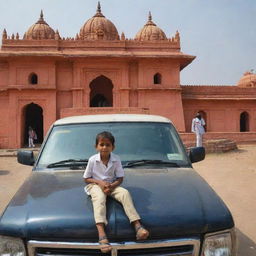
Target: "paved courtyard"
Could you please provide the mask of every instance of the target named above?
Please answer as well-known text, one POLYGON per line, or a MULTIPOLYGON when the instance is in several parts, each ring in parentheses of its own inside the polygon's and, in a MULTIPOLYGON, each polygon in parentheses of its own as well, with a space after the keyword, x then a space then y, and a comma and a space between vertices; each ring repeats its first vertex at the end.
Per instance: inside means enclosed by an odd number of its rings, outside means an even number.
MULTIPOLYGON (((206 179, 213 189, 218 193, 228 206, 233 214, 236 225, 238 237, 238 256, 256 256, 256 184, 256 145, 240 145, 238 150, 226 153, 214 154, 208 154, 204 161, 194 164, 194 167, 202 177, 206 179)), ((15 157, 2 157, 0 159, 0 212, 2 212, 9 201, 23 181, 24 181, 31 171, 31 167, 25 166, 18 164, 15 157)))

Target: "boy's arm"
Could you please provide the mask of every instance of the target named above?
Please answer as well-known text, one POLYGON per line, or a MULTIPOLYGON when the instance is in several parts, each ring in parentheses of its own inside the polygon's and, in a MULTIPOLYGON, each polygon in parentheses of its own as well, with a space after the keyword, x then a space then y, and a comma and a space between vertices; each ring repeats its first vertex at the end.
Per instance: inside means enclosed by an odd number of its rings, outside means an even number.
POLYGON ((123 181, 123 177, 119 177, 121 178, 117 178, 114 182, 110 184, 110 189, 113 190, 120 185, 123 181))
POLYGON ((119 177, 121 178, 118 178, 112 183, 104 187, 104 190, 103 190, 105 194, 110 195, 112 191, 122 183, 123 179, 123 177, 119 177))
POLYGON ((100 186, 103 191, 105 189, 103 188, 110 186, 110 183, 104 181, 91 178, 84 178, 84 181, 87 183, 92 183, 96 184, 100 186))

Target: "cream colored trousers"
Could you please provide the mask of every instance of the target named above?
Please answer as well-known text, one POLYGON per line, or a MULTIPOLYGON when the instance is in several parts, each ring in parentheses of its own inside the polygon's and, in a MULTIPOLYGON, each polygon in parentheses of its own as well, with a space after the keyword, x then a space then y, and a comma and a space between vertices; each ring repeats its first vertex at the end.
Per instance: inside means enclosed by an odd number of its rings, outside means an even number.
MULTIPOLYGON (((97 184, 88 184, 86 188, 89 193, 90 193, 93 206, 94 212, 95 223, 105 223, 105 225, 107 225, 106 212, 106 200, 107 196, 97 184)), ((132 222, 136 220, 140 220, 140 217, 137 212, 135 208, 130 194, 128 190, 119 186, 109 195, 118 201, 122 204, 125 212, 130 222, 132 222)))

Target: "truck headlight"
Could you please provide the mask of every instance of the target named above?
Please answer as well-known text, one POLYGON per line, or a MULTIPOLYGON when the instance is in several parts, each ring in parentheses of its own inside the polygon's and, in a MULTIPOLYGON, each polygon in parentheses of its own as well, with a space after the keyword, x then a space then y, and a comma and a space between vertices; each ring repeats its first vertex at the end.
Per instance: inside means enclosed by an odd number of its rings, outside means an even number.
POLYGON ((9 237, 5 236, 0 236, 0 256, 26 256, 26 254, 24 244, 22 240, 18 238, 9 237))
POLYGON ((234 241, 231 240, 234 240, 234 234, 229 232, 225 232, 227 233, 222 233, 211 235, 210 234, 206 236, 203 245, 202 252, 201 256, 231 256, 235 255, 234 252, 234 241))

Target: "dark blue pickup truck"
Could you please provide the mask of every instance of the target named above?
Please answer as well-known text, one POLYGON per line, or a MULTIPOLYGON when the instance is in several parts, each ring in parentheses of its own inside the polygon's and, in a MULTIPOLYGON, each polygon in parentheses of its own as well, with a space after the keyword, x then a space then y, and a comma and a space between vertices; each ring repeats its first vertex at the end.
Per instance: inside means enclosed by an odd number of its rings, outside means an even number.
POLYGON ((148 240, 143 242, 136 241, 134 232, 120 204, 109 197, 107 204, 107 216, 109 224, 106 229, 113 248, 111 252, 112 256, 122 255, 129 256, 235 256, 235 235, 233 218, 225 204, 206 182, 192 167, 192 163, 203 160, 205 155, 204 148, 192 148, 187 153, 178 134, 170 120, 160 116, 121 114, 119 115, 99 115, 70 117, 58 120, 51 127, 38 155, 35 159, 32 151, 18 151, 18 159, 20 163, 33 166, 33 170, 30 176, 19 189, 5 210, 0 220, 0 256, 78 256, 101 255, 93 214, 92 204, 90 198, 84 191, 84 181, 82 176, 89 157, 95 153, 94 147, 96 134, 103 131, 109 131, 116 137, 116 146, 115 153, 120 156, 125 172, 124 187, 128 188, 133 197, 135 206, 142 218, 144 225, 150 230, 150 236, 148 240))

